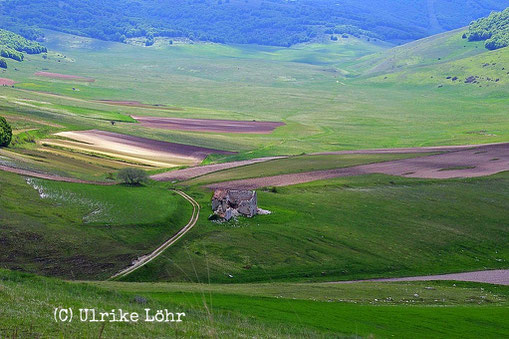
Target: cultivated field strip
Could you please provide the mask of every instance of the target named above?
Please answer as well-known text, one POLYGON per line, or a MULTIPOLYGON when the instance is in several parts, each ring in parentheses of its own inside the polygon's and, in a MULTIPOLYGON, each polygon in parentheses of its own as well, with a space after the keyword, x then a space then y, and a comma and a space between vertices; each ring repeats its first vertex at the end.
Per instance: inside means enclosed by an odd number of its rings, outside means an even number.
POLYGON ((176 118, 152 117, 132 116, 132 118, 138 121, 142 126, 152 128, 188 131, 224 133, 237 133, 260 134, 270 134, 278 127, 285 125, 285 123, 280 122, 258 121, 252 121, 205 119, 192 119, 176 118))
POLYGON ((271 186, 285 186, 341 177, 369 174, 384 174, 415 178, 442 179, 477 177, 490 175, 509 170, 509 143, 476 146, 466 146, 446 148, 426 148, 426 151, 442 149, 442 154, 363 165, 351 167, 281 175, 223 182, 209 185, 207 187, 213 189, 223 188, 254 189, 271 186))
POLYGON ((0 170, 25 176, 43 179, 62 182, 74 183, 87 184, 102 185, 106 186, 109 185, 113 185, 113 183, 99 182, 82 180, 74 178, 64 177, 56 175, 50 174, 41 173, 28 170, 21 169, 0 165, 0 170))

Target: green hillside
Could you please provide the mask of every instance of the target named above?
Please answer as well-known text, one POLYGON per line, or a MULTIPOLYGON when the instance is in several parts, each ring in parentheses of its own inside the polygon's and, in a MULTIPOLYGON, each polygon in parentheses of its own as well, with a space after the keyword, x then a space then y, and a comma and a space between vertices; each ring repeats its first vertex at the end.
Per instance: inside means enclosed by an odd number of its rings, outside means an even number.
POLYGON ((350 67, 365 76, 398 72, 406 69, 421 66, 431 66, 443 64, 452 61, 479 54, 485 52, 480 42, 476 43, 475 42, 469 43, 462 39, 465 29, 460 29, 436 35, 383 51, 360 58, 360 59, 350 67))
MULTIPOLYGON (((445 90, 450 87, 464 88, 466 90, 476 91, 480 88, 490 88, 499 91, 507 92, 509 89, 509 49, 504 48, 493 51, 481 50, 477 50, 469 56, 465 56, 459 59, 451 58, 451 54, 447 54, 447 49, 442 49, 444 54, 449 56, 443 59, 452 59, 452 60, 430 64, 417 65, 413 67, 402 68, 393 72, 381 74, 369 79, 368 82, 380 84, 402 86, 406 85, 425 86, 430 86, 445 90)), ((473 96, 476 96, 474 91, 473 96)))

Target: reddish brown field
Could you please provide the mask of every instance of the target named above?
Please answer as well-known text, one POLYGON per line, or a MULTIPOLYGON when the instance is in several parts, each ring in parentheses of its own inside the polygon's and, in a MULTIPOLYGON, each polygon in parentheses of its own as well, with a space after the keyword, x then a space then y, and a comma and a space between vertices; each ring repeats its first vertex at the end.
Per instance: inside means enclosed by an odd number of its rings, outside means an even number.
MULTIPOLYGON (((253 189, 270 186, 285 186, 332 178, 370 174, 383 174, 415 178, 443 179, 477 177, 490 175, 509 170, 509 143, 499 144, 440 148, 444 153, 436 155, 377 163, 352 167, 282 175, 224 182, 206 186, 212 189, 225 188, 234 188, 253 189)), ((401 150, 395 149, 394 153, 400 153, 401 150)), ((391 149, 384 152, 389 154, 391 149)), ((364 151, 357 151, 358 154, 364 151)))
POLYGON ((0 86, 11 86, 15 84, 16 82, 13 80, 6 78, 0 78, 0 86))
POLYGON ((70 80, 82 82, 95 82, 95 79, 80 76, 70 75, 61 74, 57 73, 45 72, 39 71, 41 72, 36 72, 34 75, 48 78, 64 80, 70 80))
POLYGON ((285 123, 281 122, 244 121, 226 120, 198 119, 168 118, 131 116, 142 125, 146 127, 153 128, 173 130, 193 131, 204 132, 227 133, 239 133, 262 134, 268 134, 274 131, 278 127, 285 125, 285 123))
POLYGON ((109 100, 96 100, 96 102, 105 104, 118 106, 133 107, 144 108, 155 109, 164 110, 179 111, 183 111, 184 109, 177 107, 168 107, 168 106, 153 104, 155 105, 145 104, 144 104, 138 101, 129 101, 109 100))

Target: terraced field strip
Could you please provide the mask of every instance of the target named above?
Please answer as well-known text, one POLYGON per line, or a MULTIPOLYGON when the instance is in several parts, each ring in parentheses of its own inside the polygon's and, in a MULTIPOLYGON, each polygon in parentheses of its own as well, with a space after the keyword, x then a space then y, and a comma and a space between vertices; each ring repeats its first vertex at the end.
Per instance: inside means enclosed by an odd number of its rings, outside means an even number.
POLYGON ((195 226, 199 218, 200 206, 194 199, 185 193, 179 190, 175 190, 176 193, 180 195, 190 203, 193 207, 193 212, 191 217, 188 223, 182 229, 169 239, 157 248, 151 253, 141 257, 133 261, 132 265, 119 272, 108 279, 109 280, 117 279, 124 277, 150 262, 155 259, 160 255, 168 248, 176 242, 186 234, 190 230, 195 226))
POLYGON ((233 152, 225 151, 163 141, 110 132, 98 130, 88 130, 86 131, 72 131, 56 133, 55 136, 67 138, 65 139, 46 139, 41 141, 42 145, 68 149, 88 153, 92 153, 116 159, 120 159, 135 164, 142 164, 157 167, 167 168, 185 165, 195 165, 199 163, 209 155, 214 153, 227 155, 236 154, 233 152))

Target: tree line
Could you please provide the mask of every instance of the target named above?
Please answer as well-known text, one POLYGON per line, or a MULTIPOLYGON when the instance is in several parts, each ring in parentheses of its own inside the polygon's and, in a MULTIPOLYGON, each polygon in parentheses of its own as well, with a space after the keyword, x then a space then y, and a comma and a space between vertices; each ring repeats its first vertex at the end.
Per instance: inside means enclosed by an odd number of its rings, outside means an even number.
POLYGON ((487 17, 474 21, 470 24, 468 32, 463 36, 470 41, 485 41, 485 47, 490 50, 493 50, 509 46, 509 8, 508 8, 501 12, 493 12, 487 17))
MULTIPOLYGON (((37 42, 29 40, 19 35, 9 31, 0 28, 0 56, 3 58, 7 58, 22 62, 24 58, 24 52, 30 54, 38 54, 47 52, 47 48, 43 46, 37 42)), ((7 68, 7 63, 5 59, 0 59, 0 68, 7 68)))
MULTIPOLYGON (((137 1, 131 0, 70 0, 64 1, 42 0, 2 0, 0 4, 0 26, 16 32, 31 39, 39 39, 42 33, 36 28, 46 28, 94 38, 121 42, 134 37, 147 37, 147 45, 151 45, 154 37, 185 37, 189 39, 234 44, 253 44, 287 46, 302 42, 306 42, 327 34, 356 34, 394 42, 418 39, 430 34, 427 0, 298 0, 174 0, 170 1, 152 0, 137 1)), ((488 14, 491 9, 504 9, 498 0, 478 0, 475 4, 461 0, 435 0, 437 18, 444 30, 460 27, 474 19, 488 14)))

